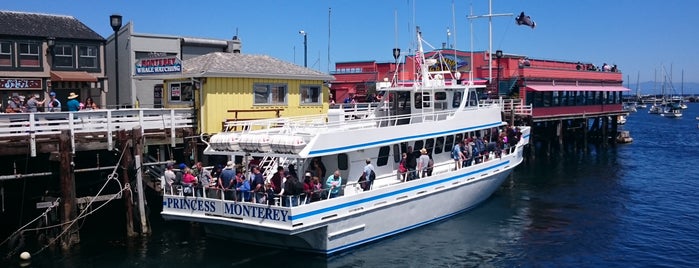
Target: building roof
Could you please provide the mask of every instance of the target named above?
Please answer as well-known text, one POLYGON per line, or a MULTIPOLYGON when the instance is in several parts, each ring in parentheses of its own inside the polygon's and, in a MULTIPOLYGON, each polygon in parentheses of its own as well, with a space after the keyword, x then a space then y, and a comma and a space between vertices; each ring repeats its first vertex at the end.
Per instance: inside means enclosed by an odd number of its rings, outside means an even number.
POLYGON ((71 39, 94 40, 104 41, 104 38, 75 18, 71 16, 45 14, 8 11, 0 11, 0 35, 35 37, 42 37, 46 38, 50 37, 71 39))
POLYGON ((186 77, 232 77, 261 78, 322 80, 327 81, 334 80, 334 77, 328 74, 293 64, 265 55, 257 55, 236 53, 214 52, 183 61, 183 70, 182 75, 186 77))

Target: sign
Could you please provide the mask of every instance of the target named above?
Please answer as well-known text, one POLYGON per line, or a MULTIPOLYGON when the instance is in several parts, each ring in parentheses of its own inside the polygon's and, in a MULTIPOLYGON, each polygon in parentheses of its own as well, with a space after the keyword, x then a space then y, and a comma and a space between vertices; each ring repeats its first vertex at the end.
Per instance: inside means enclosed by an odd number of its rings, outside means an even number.
POLYGON ((177 84, 171 84, 170 89, 170 100, 175 101, 180 101, 181 99, 181 88, 179 83, 175 83, 177 84))
POLYGON ((182 64, 180 59, 176 57, 165 57, 163 58, 148 58, 140 59, 136 62, 135 69, 135 75, 167 74, 177 73, 181 73, 182 69, 182 64))
POLYGON ((163 212, 174 212, 199 216, 208 215, 213 215, 231 218, 240 218, 256 220, 264 220, 280 222, 287 222, 291 220, 291 216, 288 208, 280 208, 259 204, 248 204, 237 202, 220 202, 216 200, 199 199, 195 198, 171 197, 163 197, 163 212))
POLYGON ((0 79, 0 89, 21 90, 42 90, 42 79, 36 79, 14 78, 9 78, 7 79, 0 79))

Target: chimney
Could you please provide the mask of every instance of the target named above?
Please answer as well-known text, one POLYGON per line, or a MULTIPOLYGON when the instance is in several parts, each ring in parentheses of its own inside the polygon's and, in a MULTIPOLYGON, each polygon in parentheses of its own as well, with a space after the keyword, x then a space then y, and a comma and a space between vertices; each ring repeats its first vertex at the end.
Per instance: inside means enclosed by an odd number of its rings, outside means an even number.
POLYGON ((241 53, 242 45, 242 43, 240 39, 239 40, 237 35, 235 36, 233 36, 232 40, 227 41, 228 47, 227 45, 226 52, 231 53, 241 53))

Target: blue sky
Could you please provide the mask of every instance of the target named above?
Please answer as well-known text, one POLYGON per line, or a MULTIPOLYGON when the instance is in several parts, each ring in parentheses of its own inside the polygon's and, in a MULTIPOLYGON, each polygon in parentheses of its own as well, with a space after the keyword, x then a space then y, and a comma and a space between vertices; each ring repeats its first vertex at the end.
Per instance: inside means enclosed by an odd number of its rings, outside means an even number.
MULTIPOLYGON (((363 60, 392 61, 391 49, 396 45, 406 52, 410 46, 415 25, 419 25, 426 40, 436 47, 447 41, 447 26, 452 33, 450 44, 456 43, 457 49, 469 50, 472 34, 475 51, 486 50, 488 46, 488 26, 486 18, 473 21, 473 34, 469 32, 468 14, 471 6, 475 15, 488 14, 488 0, 359 0, 227 1, 223 0, 173 1, 152 0, 144 1, 23 0, 4 2, 0 9, 19 11, 69 15, 75 17, 106 38, 112 33, 108 20, 109 14, 118 13, 124 16, 125 21, 133 21, 136 32, 145 33, 229 39, 238 31, 243 44, 243 53, 265 54, 303 66, 303 38, 298 32, 302 29, 308 33, 308 66, 323 71, 328 71, 328 42, 330 46, 330 70, 339 61, 359 61, 363 60), (328 13, 331 7, 330 24, 328 13)), ((493 13, 513 13, 513 17, 493 17, 493 49, 534 58, 615 64, 633 84, 639 72, 641 81, 653 81, 655 71, 660 76, 663 66, 678 86, 684 69, 684 82, 699 82, 699 54, 695 48, 699 42, 695 29, 699 1, 666 0, 660 1, 612 0, 565 1, 553 0, 493 0, 493 13), (516 25, 513 18, 522 11, 530 15, 537 24, 535 29, 516 25)))

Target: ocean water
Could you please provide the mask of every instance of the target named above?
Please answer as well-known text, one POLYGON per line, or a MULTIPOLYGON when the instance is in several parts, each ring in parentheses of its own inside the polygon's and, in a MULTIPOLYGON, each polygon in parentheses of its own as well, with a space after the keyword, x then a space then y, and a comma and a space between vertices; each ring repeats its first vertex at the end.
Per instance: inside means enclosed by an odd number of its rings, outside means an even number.
MULTIPOLYGON (((591 146, 585 151, 570 149, 552 153, 551 157, 540 156, 517 168, 509 180, 490 198, 472 211, 328 258, 242 244, 205 236, 199 225, 182 222, 163 222, 155 211, 150 218, 154 232, 147 237, 125 238, 123 223, 120 216, 97 214, 83 224, 81 243, 68 252, 50 248, 33 257, 30 267, 346 267, 511 267, 515 266, 532 267, 696 267, 699 263, 699 159, 699 119, 699 104, 690 104, 682 119, 670 119, 648 114, 646 110, 631 114, 622 129, 630 130, 635 142, 603 149, 591 146)), ((10 261, 9 266, 19 265, 16 261, 10 261)))

